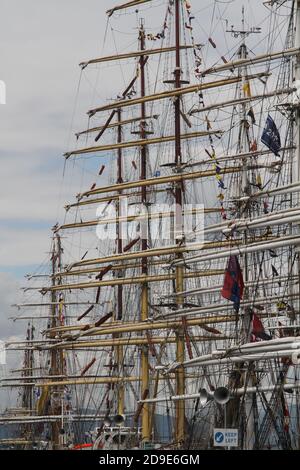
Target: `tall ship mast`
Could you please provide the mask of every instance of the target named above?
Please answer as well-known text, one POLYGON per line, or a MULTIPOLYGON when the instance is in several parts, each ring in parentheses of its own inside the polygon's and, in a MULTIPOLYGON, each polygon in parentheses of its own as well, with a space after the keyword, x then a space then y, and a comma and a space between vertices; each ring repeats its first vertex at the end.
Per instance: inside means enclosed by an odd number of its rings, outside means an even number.
POLYGON ((18 406, 0 416, 0 422, 11 429, 11 436, 0 444, 28 449, 217 449, 226 433, 236 436, 226 447, 245 449, 300 449, 299 378, 300 339, 299 306, 300 140, 300 0, 258 2, 263 15, 256 25, 240 1, 221 6, 212 0, 199 3, 186 0, 134 0, 108 9, 105 42, 110 29, 113 39, 132 23, 130 47, 106 55, 81 62, 81 77, 97 72, 97 86, 103 99, 88 110, 87 128, 77 131, 75 144, 64 156, 67 169, 80 173, 82 184, 73 200, 65 204, 65 219, 53 227, 50 261, 30 277, 14 320, 27 323, 25 340, 7 344, 7 351, 19 351, 24 363, 0 381, 3 388, 19 391, 18 406), (102 73, 111 79, 109 95, 102 96, 102 73), (202 22, 204 13, 210 16, 210 26, 202 22))

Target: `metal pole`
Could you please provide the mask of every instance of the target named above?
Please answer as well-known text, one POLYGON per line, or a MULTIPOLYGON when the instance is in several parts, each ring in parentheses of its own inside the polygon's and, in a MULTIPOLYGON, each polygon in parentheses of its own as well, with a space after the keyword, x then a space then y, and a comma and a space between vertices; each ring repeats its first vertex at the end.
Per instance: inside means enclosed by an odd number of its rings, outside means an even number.
MULTIPOLYGON (((181 76, 182 72, 181 67, 180 40, 181 42, 181 0, 175 0, 175 23, 176 45, 176 54, 175 81, 175 88, 179 89, 181 86, 181 76)), ((179 95, 175 101, 174 105, 175 109, 175 161, 178 173, 182 172, 181 171, 182 160, 181 149, 181 103, 179 95)), ((176 242, 181 244, 183 235, 182 204, 182 181, 176 185, 175 194, 176 209, 175 226, 176 242)), ((181 447, 185 440, 185 402, 181 400, 176 403, 176 421, 175 436, 178 447, 181 447)), ((180 326, 176 332, 177 339, 176 348, 176 360, 180 363, 184 362, 185 352, 184 329, 180 326)), ((185 371, 181 365, 176 372, 176 392, 179 396, 185 393, 185 371)), ((184 270, 183 266, 176 266, 176 292, 182 292, 184 289, 184 270)), ((184 300, 182 296, 178 296, 176 300, 177 308, 182 308, 184 300)), ((183 255, 178 255, 179 260, 183 255)))

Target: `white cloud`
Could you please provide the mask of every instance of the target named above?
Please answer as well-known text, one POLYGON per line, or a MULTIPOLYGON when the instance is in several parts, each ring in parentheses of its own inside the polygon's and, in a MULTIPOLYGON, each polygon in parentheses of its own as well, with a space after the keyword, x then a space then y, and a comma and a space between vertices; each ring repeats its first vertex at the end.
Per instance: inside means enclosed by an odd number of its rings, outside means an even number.
POLYGON ((0 272, 0 339, 5 340, 10 336, 14 336, 18 334, 22 331, 21 325, 12 324, 8 319, 13 314, 14 310, 11 305, 16 302, 19 297, 19 284, 12 275, 5 273, 0 272))
POLYGON ((39 264, 45 259, 50 250, 50 238, 49 230, 46 229, 42 230, 24 229, 16 228, 15 230, 7 229, 0 232, 0 255, 1 265, 6 266, 23 266, 39 264))

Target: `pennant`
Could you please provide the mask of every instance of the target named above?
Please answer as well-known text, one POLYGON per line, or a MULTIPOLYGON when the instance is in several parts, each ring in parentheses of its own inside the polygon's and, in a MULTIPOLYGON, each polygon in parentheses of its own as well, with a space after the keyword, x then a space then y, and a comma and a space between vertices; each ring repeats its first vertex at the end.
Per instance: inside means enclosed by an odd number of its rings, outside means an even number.
POLYGON ((262 181, 261 176, 259 173, 256 177, 256 185, 258 188, 258 189, 262 190, 262 181))
POLYGON ((251 118, 252 124, 253 126, 256 122, 256 121, 254 113, 253 108, 251 107, 248 112, 249 113, 247 113, 250 118, 251 118))
POLYGON ((205 118, 205 119, 207 126, 207 131, 211 130, 212 128, 211 123, 207 115, 205 118))
POLYGON ((226 212, 224 208, 225 207, 221 207, 221 215, 223 220, 227 220, 227 217, 226 212))
POLYGON ((270 115, 268 115, 261 139, 262 143, 266 145, 276 156, 280 156, 279 155, 278 153, 281 147, 281 142, 280 135, 275 123, 270 115))
POLYGON ((270 249, 267 251, 269 251, 270 257, 272 257, 273 258, 278 257, 278 256, 274 250, 270 249))
POLYGON ((268 214, 268 211, 269 205, 267 201, 264 201, 263 206, 264 210, 264 214, 268 214))
POLYGON ((273 277, 276 276, 278 276, 279 275, 277 269, 272 265, 271 265, 273 277))
POLYGON ((235 310, 238 312, 241 300, 243 296, 244 287, 244 283, 242 273, 237 256, 232 255, 229 259, 225 275, 223 287, 221 294, 224 298, 229 300, 233 302, 235 310))
POLYGON ((251 145, 250 147, 250 151, 252 152, 256 152, 258 149, 257 142, 258 141, 254 140, 251 145))
POLYGON ((252 329, 251 333, 252 333, 254 343, 256 340, 257 342, 257 338, 263 340, 270 340, 272 339, 271 336, 266 333, 263 325, 261 321, 258 316, 254 313, 253 312, 252 321, 252 329))

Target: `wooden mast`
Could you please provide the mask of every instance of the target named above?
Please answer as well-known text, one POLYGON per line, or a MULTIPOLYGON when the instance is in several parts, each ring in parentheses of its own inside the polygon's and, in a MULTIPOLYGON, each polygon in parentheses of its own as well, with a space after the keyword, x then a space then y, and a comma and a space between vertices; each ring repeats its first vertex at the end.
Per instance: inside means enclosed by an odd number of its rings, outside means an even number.
MULTIPOLYGON (((149 392, 149 349, 147 343, 141 347, 141 363, 142 389, 141 387, 142 397, 146 396, 149 392)), ((142 410, 142 441, 143 445, 150 441, 151 435, 151 431, 149 427, 149 404, 144 404, 142 410)), ((141 321, 148 321, 148 283, 146 282, 141 285, 141 321)), ((145 144, 141 148, 141 158, 140 169, 141 169, 140 180, 147 180, 147 148, 145 144)), ((140 68, 141 98, 145 97, 146 93, 145 74, 145 59, 143 55, 140 56, 140 68)), ((141 102, 141 115, 142 119, 140 125, 140 135, 142 140, 145 141, 147 137, 145 116, 146 118, 146 106, 145 102, 141 102)), ((147 225, 142 223, 141 238, 141 251, 143 252, 147 251, 148 245, 147 229, 147 225)), ((143 22, 143 20, 141 20, 139 35, 140 46, 141 52, 145 51, 145 32, 143 22)), ((147 186, 143 186, 141 192, 141 200, 143 211, 147 211, 147 186)), ((142 275, 147 276, 148 274, 148 258, 142 258, 142 275)))
MULTIPOLYGON (((180 43, 181 29, 180 25, 181 17, 180 12, 181 4, 181 0, 175 0, 175 23, 176 45, 176 64, 174 73, 175 77, 175 89, 181 88, 181 62, 180 43)), ((174 103, 175 111, 175 161, 178 174, 181 172, 182 159, 181 150, 181 107, 180 96, 177 97, 174 103)), ((175 437, 178 447, 181 447, 185 439, 185 403, 183 399, 176 402, 175 429, 175 437)), ((182 209, 182 183, 180 182, 176 185, 175 192, 176 211, 175 222, 175 229, 176 241, 179 245, 182 241, 183 232, 182 209)), ((185 356, 184 332, 183 327, 179 327, 176 332, 176 359, 178 363, 183 363, 185 356)), ((176 372, 176 395, 184 395, 185 391, 185 372, 182 365, 176 372)), ((182 292, 184 289, 184 270, 183 266, 176 266, 176 292, 182 292)), ((177 308, 182 308, 183 304, 183 296, 178 296, 176 300, 177 308)), ((183 257, 181 254, 177 254, 177 258, 183 257)))
MULTIPOLYGON (((23 380, 30 380, 33 374, 34 356, 32 350, 26 350, 24 354, 24 367, 22 377, 23 380)), ((30 410, 30 413, 32 413, 33 407, 33 387, 28 387, 23 390, 22 401, 22 405, 25 410, 30 410)), ((23 427, 22 434, 24 438, 33 438, 33 428, 31 424, 28 424, 23 427)), ((34 339, 34 329, 33 324, 28 323, 26 339, 27 338, 28 343, 29 341, 34 339)))
MULTIPOLYGON (((55 287, 57 282, 55 276, 57 269, 56 270, 57 263, 60 264, 61 247, 60 244, 60 238, 57 234, 53 239, 52 262, 52 286, 55 287)), ((56 376, 60 374, 59 360, 59 356, 62 353, 55 348, 51 352, 51 364, 50 375, 56 376)), ((58 421, 54 421, 56 422, 51 423, 51 438, 53 449, 59 449, 60 445, 60 437, 58 421)), ((57 325, 57 311, 56 307, 58 300, 56 291, 51 291, 51 301, 52 305, 51 310, 51 328, 55 328, 57 325)), ((55 415, 60 414, 60 406, 58 406, 58 402, 57 397, 58 391, 56 390, 51 392, 51 404, 52 414, 55 415)), ((49 337, 55 339, 55 334, 49 337)), ((57 283, 60 283, 59 279, 57 283)))

